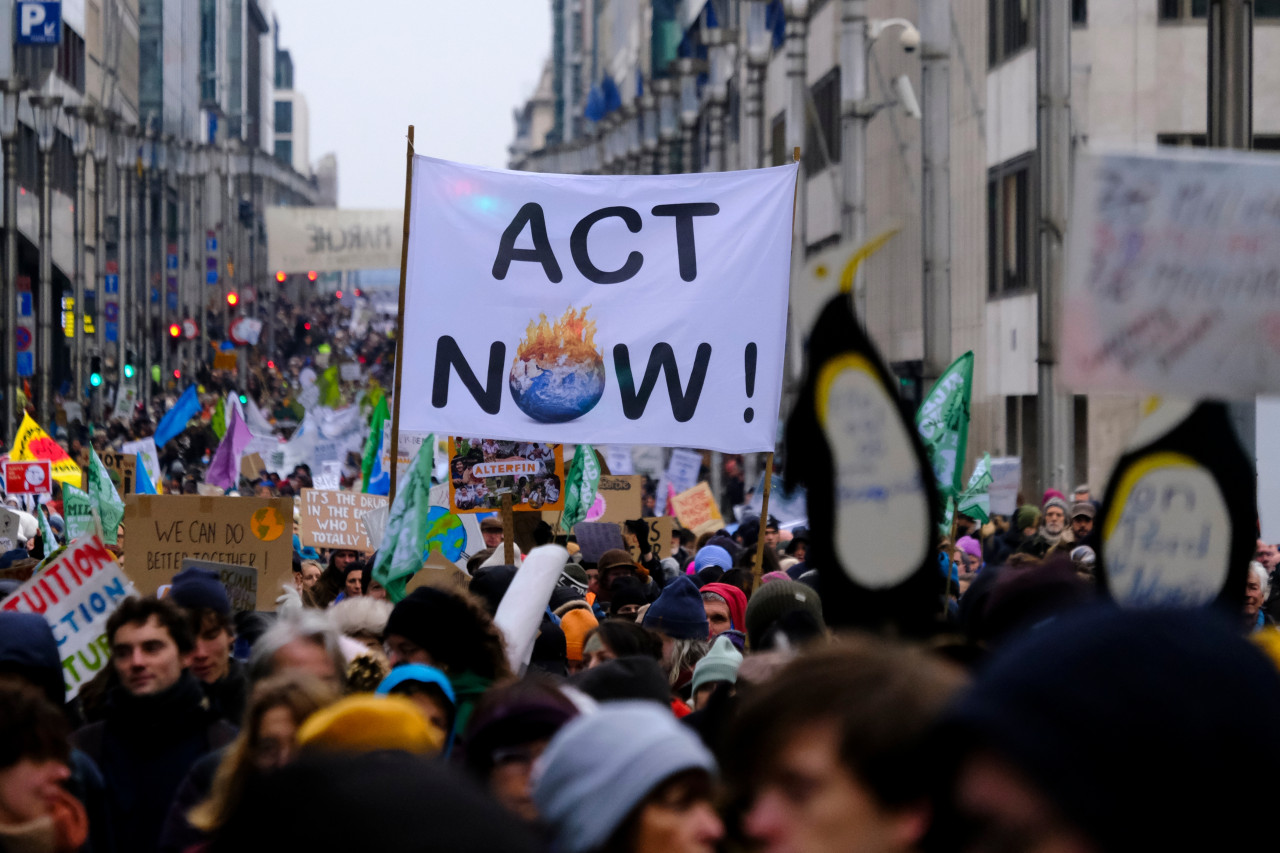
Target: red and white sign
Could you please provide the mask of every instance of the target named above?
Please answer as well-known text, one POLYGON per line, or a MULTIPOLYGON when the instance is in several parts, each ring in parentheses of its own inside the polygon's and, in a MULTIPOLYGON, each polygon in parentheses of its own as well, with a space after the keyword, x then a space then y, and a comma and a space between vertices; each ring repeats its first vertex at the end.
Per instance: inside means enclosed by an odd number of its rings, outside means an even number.
POLYGON ((3 463, 6 495, 46 495, 51 494, 52 479, 51 474, 51 466, 49 460, 37 460, 33 461, 8 461, 3 463))
POLYGON ((233 321, 229 330, 229 336, 234 344, 244 346, 257 346, 263 325, 261 320, 242 316, 233 321))

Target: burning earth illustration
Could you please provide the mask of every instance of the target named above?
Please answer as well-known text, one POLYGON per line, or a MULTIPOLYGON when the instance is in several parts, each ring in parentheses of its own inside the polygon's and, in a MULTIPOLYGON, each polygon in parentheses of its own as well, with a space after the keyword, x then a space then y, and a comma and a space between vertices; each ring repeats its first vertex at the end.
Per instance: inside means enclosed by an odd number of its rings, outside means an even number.
POLYGON ((570 307, 559 320, 552 325, 543 313, 537 323, 529 322, 525 337, 518 345, 509 380, 509 387, 517 406, 534 420, 545 423, 563 423, 577 418, 592 410, 603 396, 606 376, 603 359, 594 342, 596 323, 586 317, 590 305, 578 311, 570 307))

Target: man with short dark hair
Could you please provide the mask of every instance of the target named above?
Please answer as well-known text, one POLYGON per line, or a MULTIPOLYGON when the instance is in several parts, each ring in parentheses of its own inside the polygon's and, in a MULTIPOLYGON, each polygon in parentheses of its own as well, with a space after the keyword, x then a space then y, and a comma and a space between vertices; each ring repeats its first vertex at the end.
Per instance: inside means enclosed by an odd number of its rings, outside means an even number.
POLYGON ((72 743, 96 761, 105 780, 115 850, 121 851, 154 851, 172 798, 192 765, 202 756, 231 742, 237 730, 210 710, 199 681, 187 669, 194 647, 189 615, 170 600, 131 597, 124 600, 108 620, 106 628, 108 649, 120 684, 109 693, 104 721, 83 727, 72 736, 72 743))
POLYGON ((1074 503, 1071 509, 1071 532, 1075 545, 1087 545, 1097 550, 1096 541, 1093 534, 1096 509, 1092 502, 1085 501, 1074 503))
POLYGON ((175 576, 168 597, 187 611, 194 640, 189 666, 191 673, 202 682, 212 710, 233 725, 240 725, 246 703, 247 681, 242 665, 231 657, 235 639, 230 600, 217 572, 191 566, 175 576))

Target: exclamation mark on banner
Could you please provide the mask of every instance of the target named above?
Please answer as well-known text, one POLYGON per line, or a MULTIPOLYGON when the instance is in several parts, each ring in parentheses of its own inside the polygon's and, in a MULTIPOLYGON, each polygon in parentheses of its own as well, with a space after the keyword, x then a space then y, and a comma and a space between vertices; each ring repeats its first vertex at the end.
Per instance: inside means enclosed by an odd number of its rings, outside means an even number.
MULTIPOLYGON (((757 359, 757 344, 753 342, 746 345, 744 356, 746 395, 749 399, 754 396, 757 359)), ((754 409, 748 405, 744 412, 744 422, 752 423, 754 416, 754 409)))

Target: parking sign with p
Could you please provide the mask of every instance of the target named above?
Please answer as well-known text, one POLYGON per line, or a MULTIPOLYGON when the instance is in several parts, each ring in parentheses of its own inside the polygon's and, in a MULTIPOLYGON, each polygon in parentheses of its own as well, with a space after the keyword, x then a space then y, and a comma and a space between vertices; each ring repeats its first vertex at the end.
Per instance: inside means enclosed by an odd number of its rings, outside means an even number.
POLYGON ((21 45, 56 45, 60 43, 61 33, 61 0, 17 0, 15 5, 17 18, 17 43, 21 45))

